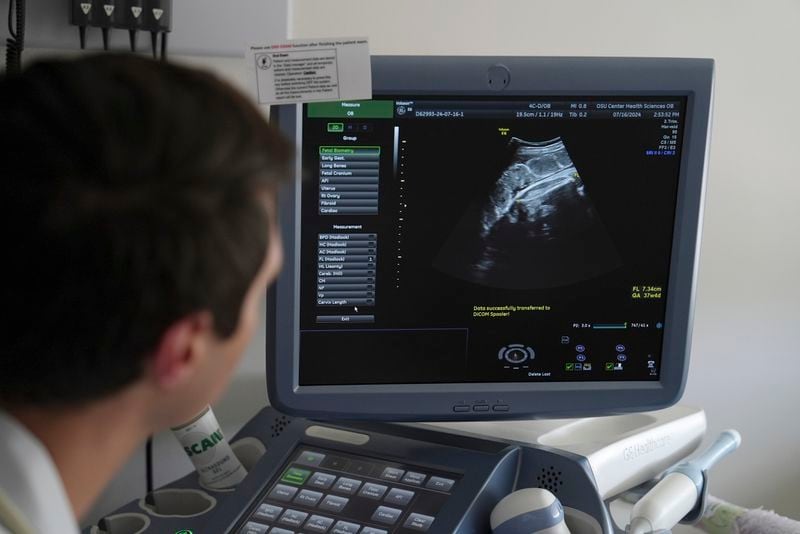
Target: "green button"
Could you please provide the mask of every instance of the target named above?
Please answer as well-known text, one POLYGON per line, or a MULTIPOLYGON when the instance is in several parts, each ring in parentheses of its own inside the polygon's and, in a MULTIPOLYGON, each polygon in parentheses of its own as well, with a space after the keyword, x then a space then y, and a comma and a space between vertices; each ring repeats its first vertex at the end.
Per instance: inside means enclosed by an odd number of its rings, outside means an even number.
POLYGON ((282 482, 284 482, 296 485, 301 485, 305 483, 305 482, 311 474, 311 471, 295 468, 288 468, 285 472, 281 479, 282 482))
POLYGON ((332 123, 327 123, 327 131, 335 133, 344 131, 344 124, 340 122, 330 122, 332 123))
POLYGON ((574 370, 574 363, 566 363, 565 365, 565 369, 566 371, 570 371, 574 370))
POLYGON ((606 362, 605 365, 605 370, 608 371, 613 371, 614 369, 614 363, 612 362, 606 362))

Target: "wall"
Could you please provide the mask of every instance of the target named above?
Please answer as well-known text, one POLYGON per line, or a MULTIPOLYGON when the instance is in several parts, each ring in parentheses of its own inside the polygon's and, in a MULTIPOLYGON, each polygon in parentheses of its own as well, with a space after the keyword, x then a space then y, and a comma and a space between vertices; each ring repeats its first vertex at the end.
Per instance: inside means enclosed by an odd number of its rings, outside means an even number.
POLYGON ((667 3, 648 0, 565 0, 544 2, 540 0, 454 0, 389 2, 385 0, 294 1, 294 37, 370 36, 373 54, 468 54, 711 57, 717 59, 716 102, 690 378, 683 402, 704 407, 708 415, 710 436, 729 426, 742 431, 743 448, 713 473, 712 491, 719 496, 749 506, 765 506, 800 519, 800 395, 798 388, 800 332, 800 251, 798 247, 800 183, 800 139, 795 108, 800 89, 800 3, 794 0, 751 2, 732 0, 676 0, 667 3))
MULTIPOLYGON (((169 48, 176 54, 212 57, 238 57, 244 55, 244 46, 249 41, 281 35, 285 36, 290 5, 289 0, 230 0, 222 2, 215 0, 173 0, 173 27, 169 39, 169 48)), ((78 28, 68 25, 70 1, 65 0, 27 0, 27 17, 26 46, 32 49, 53 49, 66 50, 78 48, 78 28)), ((123 30, 111 30, 111 48, 128 50, 128 34, 123 30)), ((87 31, 87 49, 102 50, 101 31, 90 27, 87 31)), ((139 34, 138 43, 140 50, 149 50, 149 36, 139 34)), ((0 0, 0 11, 4 21, 8 8, 8 0, 0 0)), ((3 44, 6 36, 4 23, 2 27, 3 44)))

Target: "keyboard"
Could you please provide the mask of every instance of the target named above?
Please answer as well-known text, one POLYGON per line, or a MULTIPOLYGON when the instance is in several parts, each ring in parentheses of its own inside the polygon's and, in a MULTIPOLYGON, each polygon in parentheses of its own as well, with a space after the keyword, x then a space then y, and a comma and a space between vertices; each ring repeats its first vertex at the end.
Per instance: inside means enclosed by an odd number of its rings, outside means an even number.
POLYGON ((365 457, 301 445, 292 454, 238 530, 238 534, 413 534, 427 532, 435 522, 436 516, 461 478, 457 474, 380 459, 365 457))

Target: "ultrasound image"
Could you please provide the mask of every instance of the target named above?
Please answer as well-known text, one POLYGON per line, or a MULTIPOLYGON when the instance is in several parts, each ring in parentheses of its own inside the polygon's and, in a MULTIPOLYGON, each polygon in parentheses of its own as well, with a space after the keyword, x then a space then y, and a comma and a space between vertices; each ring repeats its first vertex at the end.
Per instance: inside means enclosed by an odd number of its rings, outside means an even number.
POLYGON ((510 140, 508 163, 495 182, 488 196, 484 195, 469 208, 436 258, 435 267, 446 273, 471 282, 492 287, 515 289, 532 289, 556 287, 579 282, 610 272, 622 265, 619 256, 586 191, 585 186, 561 138, 538 142, 525 141, 515 137, 510 140))

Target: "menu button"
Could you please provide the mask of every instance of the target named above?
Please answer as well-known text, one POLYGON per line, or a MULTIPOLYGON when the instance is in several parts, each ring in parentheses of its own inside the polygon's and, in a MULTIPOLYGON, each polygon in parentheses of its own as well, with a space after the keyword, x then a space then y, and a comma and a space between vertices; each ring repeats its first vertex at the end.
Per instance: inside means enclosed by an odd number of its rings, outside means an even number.
POLYGON ((430 489, 448 492, 451 490, 455 482, 454 480, 440 477, 432 476, 428 482, 425 487, 430 489))
POLYGON ((403 527, 412 530, 423 532, 427 532, 431 526, 435 518, 434 517, 417 513, 411 513, 403 525, 403 527))

